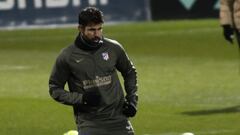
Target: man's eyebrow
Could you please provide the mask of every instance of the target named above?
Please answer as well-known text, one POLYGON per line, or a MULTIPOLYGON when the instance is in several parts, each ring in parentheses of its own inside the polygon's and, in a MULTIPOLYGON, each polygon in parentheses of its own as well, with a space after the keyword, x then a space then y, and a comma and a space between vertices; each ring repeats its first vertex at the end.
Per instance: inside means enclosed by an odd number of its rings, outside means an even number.
POLYGON ((101 27, 97 28, 89 28, 89 30, 101 30, 103 28, 101 27))

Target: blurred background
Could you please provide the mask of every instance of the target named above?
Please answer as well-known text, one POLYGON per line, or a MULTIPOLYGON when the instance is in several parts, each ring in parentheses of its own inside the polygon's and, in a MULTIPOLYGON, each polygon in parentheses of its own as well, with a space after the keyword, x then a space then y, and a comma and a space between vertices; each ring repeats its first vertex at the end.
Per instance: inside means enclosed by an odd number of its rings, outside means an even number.
POLYGON ((96 6, 104 12, 106 22, 118 22, 140 21, 144 21, 172 19, 181 19, 204 18, 217 18, 219 9, 219 0, 169 0, 165 1, 153 0, 112 0, 27 0, 0 0, 0 27, 23 27, 39 25, 44 26, 48 25, 52 25, 57 26, 65 24, 76 24, 77 20, 77 16, 81 8, 88 6, 96 6))
POLYGON ((78 33, 77 27, 78 11, 87 6, 96 6, 104 12, 106 24, 103 30, 104 36, 118 41, 122 44, 137 68, 139 88, 139 103, 137 116, 131 119, 137 135, 180 135, 185 132, 191 132, 197 135, 240 135, 240 112, 240 61, 239 49, 235 40, 233 45, 225 41, 219 21, 219 0, 0 0, 0 135, 62 135, 69 130, 76 129, 73 116, 72 108, 56 102, 48 95, 48 81, 51 70, 57 56, 62 49, 73 42, 78 33))

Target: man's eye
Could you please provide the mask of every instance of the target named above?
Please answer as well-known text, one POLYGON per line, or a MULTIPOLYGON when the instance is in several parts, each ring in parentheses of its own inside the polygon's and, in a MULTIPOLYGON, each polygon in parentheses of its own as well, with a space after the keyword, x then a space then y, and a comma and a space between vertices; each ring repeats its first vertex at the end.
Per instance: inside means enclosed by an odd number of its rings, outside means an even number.
POLYGON ((101 31, 102 29, 103 28, 99 28, 97 29, 92 28, 88 30, 91 31, 101 31))

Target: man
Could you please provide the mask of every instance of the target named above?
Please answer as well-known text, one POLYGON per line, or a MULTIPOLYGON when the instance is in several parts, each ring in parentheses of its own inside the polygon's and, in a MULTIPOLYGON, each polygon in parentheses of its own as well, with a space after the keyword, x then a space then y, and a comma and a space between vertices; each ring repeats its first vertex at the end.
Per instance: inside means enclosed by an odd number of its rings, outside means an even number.
POLYGON ((234 33, 236 33, 236 37, 239 45, 240 45, 240 15, 239 17, 240 11, 240 0, 221 0, 220 3, 220 22, 223 28, 223 32, 225 39, 231 43, 233 43, 234 33))
POLYGON ((49 81, 50 94, 53 99, 63 104, 73 106, 74 114, 78 129, 79 135, 134 135, 133 129, 128 119, 130 117, 136 116, 137 108, 137 100, 138 102, 137 89, 136 70, 123 48, 117 41, 103 37, 102 30, 104 21, 102 12, 96 8, 92 7, 88 7, 79 12, 79 27, 78 25, 79 34, 73 44, 63 49, 57 59, 52 71, 49 81), (116 70, 120 71, 124 79, 125 93, 122 88, 116 70), (69 91, 64 90, 65 83, 68 83, 69 91))

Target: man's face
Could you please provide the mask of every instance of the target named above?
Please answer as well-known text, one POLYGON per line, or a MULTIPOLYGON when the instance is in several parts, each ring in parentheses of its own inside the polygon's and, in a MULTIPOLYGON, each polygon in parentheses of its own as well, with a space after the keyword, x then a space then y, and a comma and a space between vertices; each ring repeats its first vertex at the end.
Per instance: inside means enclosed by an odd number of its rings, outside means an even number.
POLYGON ((84 37, 85 38, 90 41, 93 42, 97 43, 101 40, 102 36, 102 25, 104 24, 90 24, 92 25, 88 25, 84 27, 79 26, 79 30, 80 30, 84 37))

